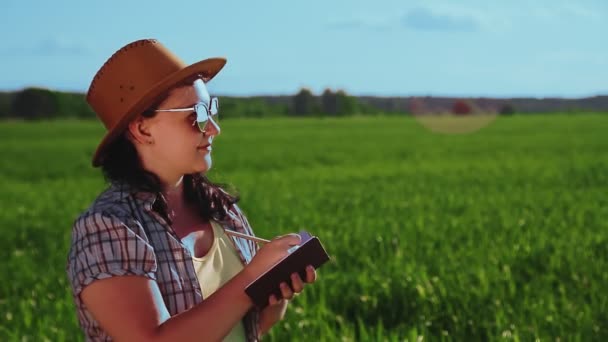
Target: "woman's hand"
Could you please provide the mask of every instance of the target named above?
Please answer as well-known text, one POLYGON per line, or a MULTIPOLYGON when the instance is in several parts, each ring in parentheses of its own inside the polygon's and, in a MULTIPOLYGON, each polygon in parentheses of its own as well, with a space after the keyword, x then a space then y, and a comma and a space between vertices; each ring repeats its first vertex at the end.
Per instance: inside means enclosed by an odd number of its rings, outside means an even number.
POLYGON ((246 266, 244 270, 251 276, 253 280, 265 272, 280 260, 289 254, 288 250, 292 247, 298 245, 302 238, 297 234, 288 234, 283 236, 277 237, 264 245, 258 250, 252 260, 246 266))
MULTIPOLYGON (((275 238, 260 248, 249 264, 245 267, 245 271, 254 277, 254 279, 265 272, 280 260, 289 254, 289 249, 298 245, 301 241, 300 235, 296 234, 289 234, 275 238)), ((281 298, 286 299, 292 299, 295 293, 300 293, 304 287, 304 283, 312 283, 316 281, 316 272, 313 266, 309 265, 305 269, 307 279, 303 281, 298 273, 291 274, 291 287, 285 282, 279 284, 281 292, 281 298)), ((279 299, 272 295, 269 298, 269 304, 272 305, 279 302, 279 299)))
POLYGON ((274 324, 283 319, 290 299, 291 299, 302 291, 305 283, 314 283, 317 278, 316 270, 310 264, 306 269, 306 280, 304 283, 298 273, 293 273, 291 276, 292 289, 286 282, 280 284, 282 299, 278 299, 274 294, 269 297, 269 305, 262 310, 260 314, 260 330, 261 334, 265 334, 274 324))
MULTIPOLYGON (((292 299, 295 295, 301 293, 304 287, 304 283, 298 273, 293 273, 291 276, 291 281, 292 287, 288 286, 290 285, 283 281, 280 285, 282 299, 286 299, 288 300, 292 299)), ((306 269, 306 283, 314 283, 316 280, 316 271, 313 266, 309 265, 306 269)), ((274 295, 269 296, 269 305, 275 305, 281 301, 274 295)))

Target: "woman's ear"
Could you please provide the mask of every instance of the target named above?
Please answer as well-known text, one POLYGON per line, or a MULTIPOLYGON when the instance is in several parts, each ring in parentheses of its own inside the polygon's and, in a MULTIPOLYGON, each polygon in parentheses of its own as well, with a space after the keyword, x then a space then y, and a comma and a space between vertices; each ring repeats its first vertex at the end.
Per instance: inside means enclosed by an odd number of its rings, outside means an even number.
POLYGON ((154 142, 149 130, 148 120, 143 117, 139 116, 139 117, 129 123, 128 128, 128 132, 131 139, 138 143, 146 145, 150 145, 154 142))

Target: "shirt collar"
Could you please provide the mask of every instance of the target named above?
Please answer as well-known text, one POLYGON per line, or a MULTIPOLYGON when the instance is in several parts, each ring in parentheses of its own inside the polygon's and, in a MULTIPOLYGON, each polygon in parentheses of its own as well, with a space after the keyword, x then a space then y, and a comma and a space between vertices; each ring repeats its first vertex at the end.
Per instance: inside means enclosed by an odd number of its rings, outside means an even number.
POLYGON ((117 182, 112 182, 111 187, 112 190, 120 193, 120 197, 123 198, 128 196, 132 196, 136 201, 146 209, 150 210, 158 198, 158 194, 153 192, 139 189, 134 187, 126 182, 122 182, 116 181, 117 182))

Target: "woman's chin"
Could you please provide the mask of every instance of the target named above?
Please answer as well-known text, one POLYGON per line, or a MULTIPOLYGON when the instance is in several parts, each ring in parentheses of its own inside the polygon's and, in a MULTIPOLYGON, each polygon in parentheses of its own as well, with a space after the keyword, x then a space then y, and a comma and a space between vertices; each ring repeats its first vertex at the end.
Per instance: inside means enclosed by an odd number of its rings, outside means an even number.
POLYGON ((204 173, 211 169, 212 163, 212 162, 210 158, 204 158, 204 159, 197 162, 194 168, 196 173, 204 173))

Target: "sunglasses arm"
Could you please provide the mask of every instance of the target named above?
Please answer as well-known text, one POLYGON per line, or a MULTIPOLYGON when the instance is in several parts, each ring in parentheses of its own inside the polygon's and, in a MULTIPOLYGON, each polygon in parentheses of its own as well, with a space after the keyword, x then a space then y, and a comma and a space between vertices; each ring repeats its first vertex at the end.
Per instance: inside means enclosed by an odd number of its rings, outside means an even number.
POLYGON ((156 112, 180 112, 193 111, 195 110, 194 107, 189 107, 191 108, 186 108, 168 109, 160 109, 154 111, 156 112))

